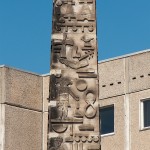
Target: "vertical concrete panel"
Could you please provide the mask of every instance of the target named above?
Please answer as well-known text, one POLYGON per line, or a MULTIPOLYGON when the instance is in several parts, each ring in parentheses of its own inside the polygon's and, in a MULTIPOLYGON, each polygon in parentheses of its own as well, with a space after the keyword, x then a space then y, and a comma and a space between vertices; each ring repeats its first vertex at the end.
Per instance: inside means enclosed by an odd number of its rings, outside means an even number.
POLYGON ((150 90, 146 90, 144 91, 137 92, 135 93, 131 93, 129 99, 130 97, 130 105, 129 103, 130 107, 130 134, 131 146, 131 150, 148 150, 150 149, 150 145, 149 141, 150 137, 150 132, 149 128, 148 130, 141 130, 141 117, 140 119, 141 114, 141 110, 140 101, 143 99, 150 98, 150 90))
POLYGON ((101 63, 98 65, 99 73, 99 99, 107 98, 110 97, 124 94, 125 78, 124 79, 125 69, 125 65, 123 57, 122 59, 119 59, 106 62, 101 63))
POLYGON ((47 150, 47 140, 48 126, 48 112, 44 112, 43 115, 43 149, 41 150, 47 150))
POLYGON ((48 127, 48 108, 49 94, 49 87, 50 79, 50 75, 45 75, 47 76, 43 76, 43 140, 42 138, 43 142, 43 147, 42 147, 43 149, 41 150, 47 150, 47 141, 48 127))
POLYGON ((43 104, 42 106, 43 88, 43 84, 42 77, 41 77, 37 75, 25 72, 22 71, 9 68, 6 68, 6 74, 5 78, 6 84, 6 100, 5 102, 10 104, 15 105, 32 109, 42 110, 43 104))
POLYGON ((2 73, 2 69, 4 68, 0 68, 0 103, 2 103, 2 79, 3 81, 2 73))
POLYGON ((42 114, 41 112, 37 112, 26 109, 5 105, 5 109, 6 113, 5 118, 5 146, 4 150, 41 150, 42 148, 42 114))
POLYGON ((50 80, 50 75, 45 75, 47 76, 43 76, 43 111, 45 112, 46 111, 47 112, 48 111, 48 107, 49 95, 49 88, 50 84, 49 86, 50 80))
POLYGON ((4 86, 5 82, 5 77, 4 79, 5 75, 4 66, 0 67, 0 103, 4 103, 5 99, 5 90, 4 86))
POLYGON ((106 136, 102 136, 101 139, 101 150, 124 150, 125 135, 124 133, 125 127, 125 123, 124 116, 125 118, 124 101, 124 96, 119 96, 117 97, 110 98, 103 100, 99 100, 100 106, 100 107, 104 107, 112 105, 114 105, 114 124, 115 122, 114 127, 114 134, 110 134, 109 136, 109 134, 106 136))
POLYGON ((150 62, 150 52, 143 52, 145 53, 134 55, 129 57, 129 80, 128 78, 129 82, 129 90, 130 94, 132 92, 139 91, 141 90, 150 88, 150 64, 149 66, 150 62))
POLYGON ((4 146, 5 140, 4 138, 5 134, 5 108, 4 104, 0 104, 0 150, 4 150, 4 146))

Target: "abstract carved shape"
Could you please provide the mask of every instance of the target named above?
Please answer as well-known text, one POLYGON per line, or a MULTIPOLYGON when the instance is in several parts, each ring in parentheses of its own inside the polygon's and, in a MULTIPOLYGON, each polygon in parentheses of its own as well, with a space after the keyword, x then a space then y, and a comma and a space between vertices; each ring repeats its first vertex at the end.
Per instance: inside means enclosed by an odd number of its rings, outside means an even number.
POLYGON ((97 112, 97 109, 95 108, 90 104, 88 104, 86 108, 85 115, 88 119, 92 119, 96 116, 97 112))
POLYGON ((81 139, 81 140, 84 144, 87 140, 87 139, 84 135, 81 139))
POLYGON ((72 68, 73 69, 78 69, 83 68, 89 65, 87 60, 77 61, 70 61, 66 59, 60 58, 59 61, 63 64, 64 64, 68 67, 72 68))
POLYGON ((99 137, 98 136, 94 136, 93 139, 93 140, 95 143, 99 142, 99 137))
POLYGON ((87 82, 84 80, 77 80, 76 85, 77 89, 82 92, 86 90, 88 85, 87 86, 87 82))
POLYGON ((83 113, 78 109, 76 109, 75 112, 74 117, 79 118, 83 118, 83 113))
POLYGON ((79 0, 79 3, 93 3, 93 0, 79 0))
POLYGON ((63 102, 59 102, 58 104, 57 102, 58 115, 59 117, 57 118, 61 120, 62 119, 66 119, 68 115, 68 109, 67 105, 63 102))
POLYGON ((56 3, 54 3, 58 6, 61 6, 62 4, 62 0, 56 0, 56 3))
POLYGON ((91 42, 94 38, 87 38, 85 35, 80 39, 85 42, 84 46, 87 47, 92 47, 91 42))
POLYGON ((51 125, 53 130, 57 133, 63 133, 67 130, 68 126, 68 125, 57 124, 53 124, 51 125))
POLYGON ((94 131, 94 126, 90 124, 82 124, 84 125, 80 125, 79 128, 80 131, 94 131))
POLYGON ((73 137, 70 136, 70 137, 65 138, 65 142, 71 143, 69 142, 73 143, 74 140, 73 137))
POLYGON ((57 97, 58 93, 56 86, 56 79, 55 75, 52 74, 50 80, 50 99, 53 100, 57 97))
POLYGON ((77 142, 80 142, 80 137, 79 136, 75 136, 74 140, 77 142))
POLYGON ((70 94, 74 99, 78 101, 79 99, 79 97, 74 94, 74 93, 69 86, 70 84, 71 86, 73 82, 68 78, 62 77, 64 78, 60 78, 58 81, 59 87, 58 89, 60 90, 58 90, 60 95, 66 93, 70 94))
POLYGON ((49 143, 48 149, 49 148, 51 150, 57 150, 63 147, 61 147, 61 146, 63 142, 63 138, 61 137, 53 137, 55 138, 50 138, 49 143))
POLYGON ((93 90, 89 90, 85 92, 87 93, 85 95, 87 103, 94 104, 96 100, 96 96, 94 95, 96 95, 94 91, 93 90))
POLYGON ((94 21, 95 19, 94 13, 93 15, 91 8, 90 10, 90 8, 88 4, 84 4, 79 12, 77 19, 79 21, 84 21, 85 20, 90 21, 94 21))
POLYGON ((51 119, 51 123, 54 124, 82 124, 83 123, 83 119, 79 119, 69 118, 64 119, 66 120, 55 119, 51 119))
POLYGON ((97 74, 95 74, 95 71, 94 71, 90 69, 91 70, 87 69, 83 69, 85 70, 79 70, 77 71, 79 78, 97 78, 97 74))

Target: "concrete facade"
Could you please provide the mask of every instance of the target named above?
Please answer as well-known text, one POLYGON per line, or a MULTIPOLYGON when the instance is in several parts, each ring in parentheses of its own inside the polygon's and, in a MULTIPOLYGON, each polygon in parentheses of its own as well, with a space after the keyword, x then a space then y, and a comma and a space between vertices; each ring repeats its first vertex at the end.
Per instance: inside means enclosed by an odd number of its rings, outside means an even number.
POLYGON ((44 109, 44 105, 43 101, 45 101, 45 97, 46 88, 43 93, 44 86, 45 88, 44 80, 46 77, 35 74, 4 66, 1 66, 0 69, 0 150, 39 150, 43 149, 44 145, 45 139, 44 138, 47 132, 45 131, 47 126, 47 122, 43 120, 49 119, 45 115, 44 109))
POLYGON ((150 98, 150 68, 149 63, 150 65, 150 50, 142 51, 141 52, 125 56, 104 61, 99 63, 99 93, 100 91, 99 100, 99 104, 101 108, 106 107, 110 105, 114 105, 114 133, 109 134, 101 136, 101 149, 104 150, 112 149, 115 150, 149 150, 150 148, 149 140, 150 136, 150 132, 149 127, 144 129, 141 125, 142 119, 142 109, 141 104, 142 100, 150 98))
MULTIPOLYGON (((148 64, 150 64, 150 51, 148 50, 146 51, 142 51, 139 53, 112 59, 107 61, 99 62, 99 87, 100 91, 99 102, 99 107, 101 108, 109 106, 114 104, 114 132, 106 135, 101 135, 101 150, 106 150, 110 149, 115 150, 149 150, 150 148, 149 140, 150 136, 150 128, 143 128, 141 124, 142 119, 141 116, 142 112, 141 103, 144 99, 150 98, 150 69, 148 64)), ((0 150, 47 150, 48 116, 49 83, 50 78, 49 74, 41 76, 36 74, 23 71, 4 66, 1 66, 0 69, 0 150)), ((99 120, 99 116, 95 117, 99 120)))

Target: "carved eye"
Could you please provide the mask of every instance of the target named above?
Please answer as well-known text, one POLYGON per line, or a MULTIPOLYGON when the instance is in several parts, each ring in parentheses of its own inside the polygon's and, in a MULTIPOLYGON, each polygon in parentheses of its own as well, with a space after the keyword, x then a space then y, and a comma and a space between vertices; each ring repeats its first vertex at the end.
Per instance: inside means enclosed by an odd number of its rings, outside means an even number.
POLYGON ((65 23, 65 20, 62 16, 59 20, 59 22, 64 23, 65 23))
POLYGON ((62 5, 62 1, 61 0, 57 0, 56 3, 57 6, 61 6, 62 5))
POLYGON ((77 31, 77 27, 75 26, 73 26, 72 29, 75 33, 77 31))
POLYGON ((60 26, 56 26, 56 30, 59 31, 61 31, 61 27, 60 26))
POLYGON ((93 26, 89 26, 88 28, 89 32, 93 32, 94 31, 94 27, 93 26))

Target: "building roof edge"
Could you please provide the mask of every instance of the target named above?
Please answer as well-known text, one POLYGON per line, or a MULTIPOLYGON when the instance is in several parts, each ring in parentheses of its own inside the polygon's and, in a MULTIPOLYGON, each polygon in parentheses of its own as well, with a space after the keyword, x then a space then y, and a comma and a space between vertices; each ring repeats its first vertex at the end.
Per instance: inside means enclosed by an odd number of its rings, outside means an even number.
POLYGON ((115 57, 111 58, 110 58, 103 60, 98 61, 98 64, 107 62, 119 59, 121 59, 132 56, 144 53, 149 52, 150 52, 150 49, 145 49, 147 50, 143 50, 132 53, 127 54, 115 57))

